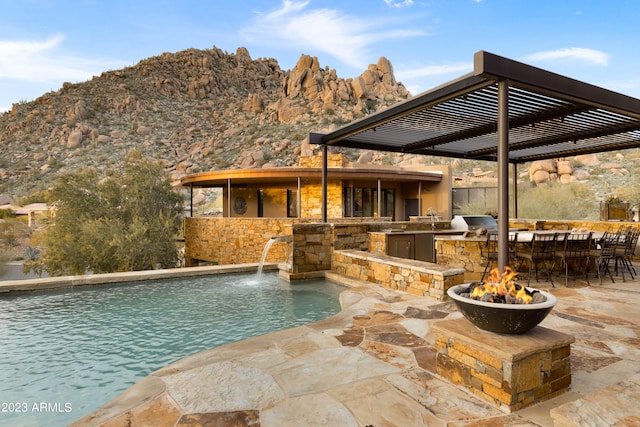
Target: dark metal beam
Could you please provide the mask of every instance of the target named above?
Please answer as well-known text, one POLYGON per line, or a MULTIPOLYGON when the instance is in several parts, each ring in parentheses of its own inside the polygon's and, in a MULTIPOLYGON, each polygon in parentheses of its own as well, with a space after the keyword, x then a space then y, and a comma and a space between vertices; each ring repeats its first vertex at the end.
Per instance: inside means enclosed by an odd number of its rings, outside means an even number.
MULTIPOLYGON (((608 143, 605 145, 599 145, 588 148, 580 147, 580 143, 578 142, 575 149, 570 150, 554 151, 552 157, 565 157, 588 154, 600 153, 610 151, 636 148, 640 148, 640 139, 633 140, 617 143, 608 143)), ((516 155, 512 157, 511 162, 514 163, 524 163, 539 160, 549 159, 551 157, 548 152, 544 153, 541 153, 537 155, 519 156, 516 155)))
POLYGON ((509 193, 509 99, 509 80, 503 80, 498 83, 499 87, 498 98, 498 264, 499 272, 503 273, 505 268, 509 262, 509 207, 508 203, 509 193))
POLYGON ((190 217, 193 217, 193 185, 191 184, 189 184, 190 194, 190 217))
POLYGON ((322 207, 321 211, 322 217, 322 222, 325 223, 327 222, 327 201, 328 193, 327 189, 328 183, 328 151, 327 146, 325 143, 322 147, 322 207))
POLYGON ((560 95, 566 99, 613 111, 619 111, 626 115, 631 115, 640 120, 640 99, 635 98, 615 92, 558 74, 499 56, 485 51, 480 51, 474 54, 474 75, 496 80, 505 79, 523 84, 538 92, 550 94, 554 96, 560 95))

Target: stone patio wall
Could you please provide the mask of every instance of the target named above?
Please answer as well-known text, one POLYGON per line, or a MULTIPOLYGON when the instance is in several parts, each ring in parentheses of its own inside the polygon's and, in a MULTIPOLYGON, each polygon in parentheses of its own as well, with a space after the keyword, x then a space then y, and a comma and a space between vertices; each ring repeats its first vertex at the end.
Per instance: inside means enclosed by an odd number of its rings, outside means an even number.
POLYGON ((356 279, 370 282, 393 289, 407 292, 416 295, 427 296, 440 301, 445 300, 447 290, 451 287, 463 283, 464 279, 464 270, 426 262, 397 258, 381 254, 352 250, 335 250, 332 256, 332 271, 356 279))
MULTIPOLYGON (((306 220, 302 219, 276 218, 226 218, 194 217, 185 219, 184 228, 185 240, 185 256, 186 266, 198 265, 200 261, 222 264, 255 263, 260 261, 265 246, 269 239, 275 236, 292 236, 292 225, 306 220)), ((265 262, 281 262, 286 259, 287 242, 276 242, 270 248, 265 262)))
POLYGON ((486 237, 470 237, 463 240, 440 240, 436 237, 435 245, 436 249, 436 259, 438 263, 455 268, 462 268, 465 272, 465 280, 470 281, 479 280, 481 277, 486 265, 486 260, 483 256, 483 249, 486 245, 486 237))

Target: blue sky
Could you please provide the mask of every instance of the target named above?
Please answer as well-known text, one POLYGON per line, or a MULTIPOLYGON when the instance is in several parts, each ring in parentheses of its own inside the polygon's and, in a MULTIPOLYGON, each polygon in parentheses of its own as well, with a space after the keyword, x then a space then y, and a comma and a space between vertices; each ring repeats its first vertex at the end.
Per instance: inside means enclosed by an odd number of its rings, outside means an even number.
POLYGON ((276 58, 283 70, 292 69, 302 53, 317 56, 321 65, 336 69, 340 78, 356 77, 382 55, 391 61, 396 76, 414 95, 470 72, 475 51, 484 50, 629 95, 640 98, 640 24, 640 1, 628 0, 255 0, 0 0, 0 112, 9 109, 13 103, 32 100, 47 92, 60 90, 63 82, 83 82, 105 71, 131 66, 148 57, 191 48, 206 49, 215 46, 232 54, 239 47, 246 47, 253 58, 276 58))

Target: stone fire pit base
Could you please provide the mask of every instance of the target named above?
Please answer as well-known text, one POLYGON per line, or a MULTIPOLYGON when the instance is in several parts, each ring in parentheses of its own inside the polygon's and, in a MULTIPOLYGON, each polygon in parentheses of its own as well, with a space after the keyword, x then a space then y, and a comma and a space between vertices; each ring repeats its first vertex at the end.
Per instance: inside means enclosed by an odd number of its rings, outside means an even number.
POLYGON ((505 412, 510 413, 535 403, 558 396, 567 390, 571 383, 570 346, 575 340, 573 336, 538 326, 521 335, 502 335, 484 331, 478 328, 465 318, 434 322, 432 327, 436 334, 436 366, 438 374, 455 384, 463 387, 505 412))

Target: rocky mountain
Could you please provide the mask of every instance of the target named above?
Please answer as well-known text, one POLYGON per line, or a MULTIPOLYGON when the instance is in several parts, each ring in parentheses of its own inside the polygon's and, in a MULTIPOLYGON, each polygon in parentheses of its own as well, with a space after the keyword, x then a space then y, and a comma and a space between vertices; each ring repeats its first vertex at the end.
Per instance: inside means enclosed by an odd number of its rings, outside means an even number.
MULTIPOLYGON (((52 184, 59 174, 87 166, 105 172, 118 168, 126 152, 136 148, 149 157, 160 159, 175 181, 185 174, 219 169, 297 165, 301 154, 310 155, 314 147, 306 142, 307 133, 327 131, 410 97, 405 87, 395 79, 391 63, 383 56, 355 78, 340 78, 335 70, 321 66, 316 58, 303 54, 292 70, 282 70, 276 60, 271 58, 252 59, 245 47, 230 54, 215 47, 205 50, 190 49, 175 53, 166 53, 140 61, 136 66, 105 72, 84 83, 65 83, 59 91, 46 93, 33 101, 14 104, 11 111, 0 115, 0 196, 26 203, 43 200, 39 192, 52 184)), ((602 199, 633 183, 633 176, 640 172, 640 149, 572 159, 556 159, 534 163, 521 172, 519 181, 533 185, 580 182, 591 186, 593 200, 602 199)), ((394 164, 402 166, 447 162, 452 165, 456 186, 495 185, 495 163, 344 149, 353 162, 394 164)), ((633 199, 640 198, 634 184, 632 190, 621 191, 633 199)))
POLYGON ((395 80, 391 63, 384 56, 355 78, 340 78, 335 70, 320 66, 317 58, 302 54, 293 70, 282 70, 276 60, 271 58, 252 59, 244 47, 231 54, 214 47, 206 50, 190 49, 175 53, 166 53, 140 61, 137 65, 119 70, 105 72, 84 83, 64 83, 60 90, 47 93, 31 102, 14 103, 11 111, 0 115, 0 193, 7 193, 16 198, 32 194, 49 186, 60 173, 86 166, 105 172, 118 167, 125 153, 132 149, 140 149, 146 156, 161 159, 174 180, 185 174, 218 169, 297 165, 300 154, 312 150, 305 140, 309 131, 328 130, 407 98, 409 94, 405 87, 395 80))

